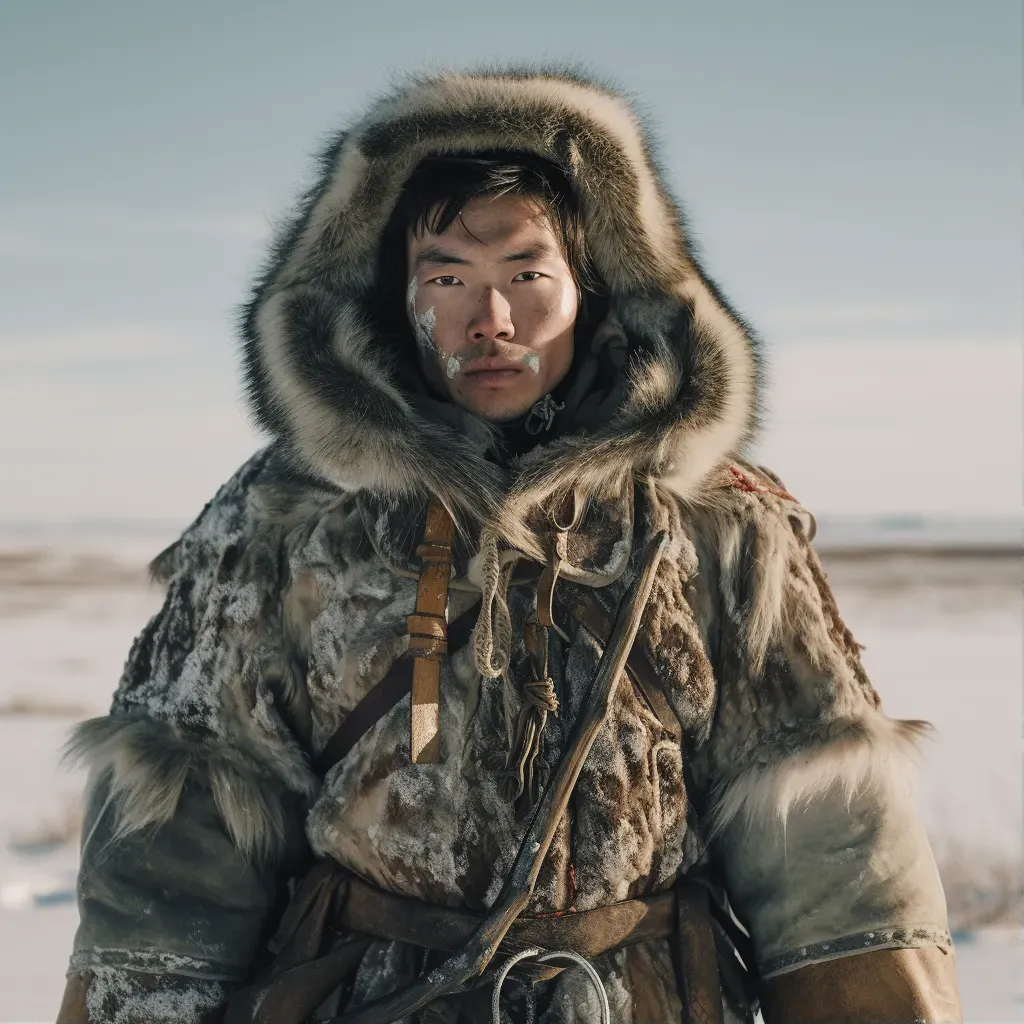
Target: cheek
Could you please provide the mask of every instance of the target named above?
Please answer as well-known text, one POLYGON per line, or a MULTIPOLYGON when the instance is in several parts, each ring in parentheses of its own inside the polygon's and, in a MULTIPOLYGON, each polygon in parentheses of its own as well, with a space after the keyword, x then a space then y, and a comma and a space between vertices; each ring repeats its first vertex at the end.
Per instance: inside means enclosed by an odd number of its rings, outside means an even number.
POLYGON ((570 325, 574 323, 579 310, 579 292, 575 283, 571 281, 565 283, 561 291, 560 316, 570 325))
POLYGON ((434 308, 433 338, 434 344, 440 358, 444 359, 444 353, 451 352, 459 347, 465 333, 465 317, 457 301, 453 301, 447 296, 437 302, 434 308))
MULTIPOLYGON (((533 340, 542 343, 562 334, 574 324, 578 308, 578 298, 575 286, 571 283, 566 286, 555 288, 524 306, 521 312, 522 322, 521 326, 535 336, 533 340)), ((520 330, 520 323, 515 326, 520 330)))
POLYGON ((452 348, 451 340, 456 336, 459 314, 456 302, 446 295, 439 298, 435 295, 429 298, 420 292, 418 295, 412 283, 409 289, 409 300, 407 304, 408 319, 419 349, 424 357, 437 359, 443 362, 445 357, 445 351, 452 348))

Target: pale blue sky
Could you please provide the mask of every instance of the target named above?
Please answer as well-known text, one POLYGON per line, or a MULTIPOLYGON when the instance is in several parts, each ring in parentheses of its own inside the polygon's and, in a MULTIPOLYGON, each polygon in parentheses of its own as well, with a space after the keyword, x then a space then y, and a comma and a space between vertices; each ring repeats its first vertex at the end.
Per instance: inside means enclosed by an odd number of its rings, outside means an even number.
MULTIPOLYGON (((183 516, 254 442, 237 403, 231 318, 273 223, 307 179, 317 142, 406 70, 504 60, 577 60, 637 95, 657 128, 670 180, 688 211, 709 270, 773 348, 805 345, 828 378, 808 386, 841 389, 842 366, 860 360, 860 344, 917 346, 957 373, 966 352, 978 351, 978 364, 964 370, 973 409, 999 408, 984 444, 990 458, 1013 459, 1020 447, 994 437, 1019 423, 1019 384, 1007 386, 1021 329, 1021 13, 1009 0, 838 2, 449 3, 180 2, 175 4, 7 0, 0 8, 0 118, 4 155, 0 168, 0 454, 10 486, 0 501, 0 519, 89 515, 183 516)), ((865 507, 944 507, 936 490, 874 495, 865 507)), ((914 400, 939 424, 944 413, 908 373, 906 417, 922 433, 914 400)), ((850 493, 828 483, 811 496, 827 508, 849 508, 850 493)), ((1020 492, 1017 481, 979 502, 1003 509, 1020 492)), ((934 464, 945 443, 924 431, 923 442, 934 464)), ((812 481, 814 454, 804 453, 794 471, 812 481)), ((804 428, 831 436, 826 409, 804 428)), ((778 418, 799 424, 799 396, 778 418)), ((960 403, 956 385, 941 402, 960 403)), ((767 441, 774 455, 784 434, 767 441)))

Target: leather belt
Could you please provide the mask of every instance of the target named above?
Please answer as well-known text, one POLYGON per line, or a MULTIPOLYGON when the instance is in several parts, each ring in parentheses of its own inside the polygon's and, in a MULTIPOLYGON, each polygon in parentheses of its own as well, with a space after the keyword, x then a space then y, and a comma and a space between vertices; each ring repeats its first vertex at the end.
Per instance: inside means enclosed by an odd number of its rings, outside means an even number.
MULTIPOLYGON (((570 950, 590 959, 623 947, 651 940, 668 938, 675 933, 677 906, 676 893, 672 890, 584 911, 565 912, 533 917, 521 916, 514 922, 500 947, 501 952, 511 955, 531 947, 553 950, 570 950)), ((402 942, 431 950, 452 951, 462 947, 476 930, 483 918, 467 911, 438 906, 383 890, 353 876, 341 908, 334 918, 336 923, 349 932, 402 942)))

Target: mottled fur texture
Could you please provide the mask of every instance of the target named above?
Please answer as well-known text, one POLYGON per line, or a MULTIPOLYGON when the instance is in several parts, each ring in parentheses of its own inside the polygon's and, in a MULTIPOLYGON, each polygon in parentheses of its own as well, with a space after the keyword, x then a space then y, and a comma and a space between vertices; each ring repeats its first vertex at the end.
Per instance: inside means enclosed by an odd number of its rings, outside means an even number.
POLYGON ((66 749, 66 756, 112 778, 111 791, 120 814, 120 830, 126 833, 169 821, 189 775, 202 777, 210 787, 229 833, 247 856, 274 855, 295 815, 295 804, 310 800, 318 785, 302 746, 301 718, 309 702, 301 668, 305 656, 303 636, 297 634, 288 612, 302 597, 299 589, 287 607, 280 606, 282 530, 276 526, 255 531, 252 525, 261 512, 251 499, 250 488, 269 471, 288 481, 288 471, 272 453, 260 453, 227 483, 176 545, 159 555, 153 574, 167 574, 168 591, 163 610, 147 626, 133 644, 110 715, 77 725, 66 749))
POLYGON ((492 523, 506 542, 535 556, 539 547, 525 521, 531 510, 570 485, 592 494, 621 484, 635 472, 655 472, 687 493, 728 453, 739 450, 755 429, 759 362, 752 334, 703 272, 688 241, 683 218, 654 161, 650 135, 624 97, 575 73, 550 70, 534 73, 512 71, 421 78, 385 97, 326 147, 320 161, 320 178, 283 232, 242 316, 248 390, 258 421, 286 443, 294 459, 322 478, 350 490, 365 488, 400 495, 436 495, 464 523, 492 523), (566 436, 521 458, 510 487, 472 438, 487 436, 485 427, 463 434, 417 410, 402 391, 394 374, 395 351, 373 321, 372 302, 380 238, 404 182, 422 158, 434 153, 502 149, 530 150, 565 166, 583 201, 585 232, 595 268, 609 291, 612 312, 626 332, 632 352, 627 397, 614 421, 586 436, 566 436))

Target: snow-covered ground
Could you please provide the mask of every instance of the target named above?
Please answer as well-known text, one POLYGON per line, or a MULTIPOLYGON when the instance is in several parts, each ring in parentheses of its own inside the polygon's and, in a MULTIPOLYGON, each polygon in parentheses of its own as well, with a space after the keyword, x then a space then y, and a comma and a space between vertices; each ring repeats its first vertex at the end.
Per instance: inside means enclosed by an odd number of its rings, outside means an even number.
MULTIPOLYGON (((52 1020, 59 1002, 65 964, 76 922, 73 889, 76 860, 75 846, 64 841, 83 779, 58 767, 58 750, 73 720, 104 712, 132 637, 160 604, 161 593, 144 582, 140 555, 160 549, 160 537, 136 542, 69 542, 35 552, 25 543, 0 545, 0 1022, 52 1020)), ((974 878, 982 898, 996 867, 1019 863, 1021 852, 1021 771, 1020 742, 1022 662, 1020 562, 1012 558, 891 556, 825 560, 843 613, 865 650, 866 663, 891 715, 931 719, 937 730, 923 752, 920 799, 941 859, 959 850, 959 875, 974 878)), ((1020 921, 960 934, 957 954, 966 1019, 971 1022, 1020 1021, 1024 1007, 1020 921)))

